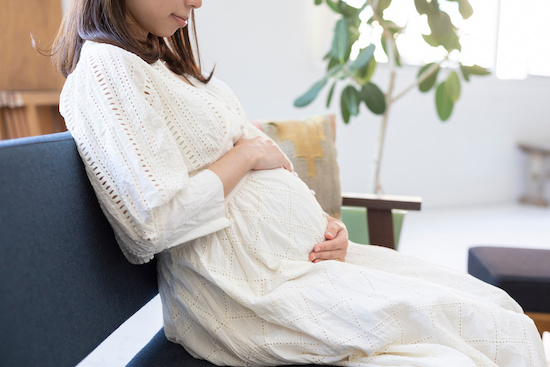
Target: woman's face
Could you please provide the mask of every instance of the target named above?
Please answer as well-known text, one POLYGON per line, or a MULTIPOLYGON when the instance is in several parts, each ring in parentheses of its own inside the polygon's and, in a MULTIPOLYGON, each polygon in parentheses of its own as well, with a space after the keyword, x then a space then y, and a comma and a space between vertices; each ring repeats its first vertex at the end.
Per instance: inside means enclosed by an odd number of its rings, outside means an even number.
POLYGON ((161 37, 168 37, 174 34, 178 28, 186 27, 192 9, 200 8, 202 4, 202 0, 124 0, 126 7, 126 20, 128 25, 137 38, 145 39, 149 33, 161 37))

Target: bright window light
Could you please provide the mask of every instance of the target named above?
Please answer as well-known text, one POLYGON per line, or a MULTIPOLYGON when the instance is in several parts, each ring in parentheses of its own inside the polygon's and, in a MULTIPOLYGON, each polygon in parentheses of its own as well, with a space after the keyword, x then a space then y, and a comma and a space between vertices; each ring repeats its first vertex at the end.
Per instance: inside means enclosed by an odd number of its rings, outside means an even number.
POLYGON ((529 75, 550 76, 550 31, 547 24, 550 17, 550 0, 524 0, 520 2, 509 0, 501 0, 500 27, 498 43, 497 66, 496 71, 497 77, 505 79, 522 79, 529 75))
MULTIPOLYGON (((497 77, 505 79, 511 78, 520 79, 533 75, 550 76, 550 31, 547 23, 550 18, 550 0, 525 0, 520 2, 511 0, 469 0, 475 12, 469 19, 465 20, 459 15, 457 2, 440 2, 440 7, 450 15, 454 25, 460 30, 462 51, 456 60, 466 65, 478 65, 495 70, 497 77)), ((445 51, 442 47, 434 48, 425 43, 421 35, 430 33, 426 16, 417 14, 413 0, 393 0, 389 8, 385 10, 385 18, 393 21, 398 25, 405 28, 403 33, 397 40, 403 64, 421 65, 440 60, 444 57, 445 51)), ((375 21, 371 26, 365 22, 372 17, 372 11, 369 6, 361 15, 363 23, 360 28, 361 36, 353 47, 351 58, 354 59, 361 49, 372 43, 376 45, 375 57, 380 62, 388 62, 387 58, 382 49, 380 41, 382 29, 375 21)), ((349 5, 359 7, 364 4, 364 0, 346 0, 349 5)), ((449 59, 453 60, 453 53, 449 59)))
MULTIPOLYGON (((497 25, 497 16, 498 0, 469 0, 474 10, 474 15, 465 21, 459 16, 457 3, 441 2, 442 9, 449 13, 455 25, 462 31, 461 42, 463 49, 459 60, 468 65, 477 64, 484 67, 493 68, 496 49, 497 25)), ((403 63, 413 65, 421 65, 440 60, 445 56, 445 50, 441 47, 435 48, 430 46, 423 40, 422 34, 431 34, 425 15, 419 15, 416 11, 414 2, 409 0, 393 0, 389 8, 385 10, 385 18, 393 21, 398 25, 406 28, 397 41, 403 63)), ((387 63, 387 57, 382 49, 380 41, 382 30, 375 21, 372 26, 365 23, 373 15, 370 6, 360 15, 363 22, 360 29, 361 35, 352 52, 351 58, 357 55, 360 49, 365 47, 372 42, 378 47, 375 54, 378 61, 387 63)), ((364 0, 348 0, 347 3, 352 6, 359 7, 363 4, 364 0)))

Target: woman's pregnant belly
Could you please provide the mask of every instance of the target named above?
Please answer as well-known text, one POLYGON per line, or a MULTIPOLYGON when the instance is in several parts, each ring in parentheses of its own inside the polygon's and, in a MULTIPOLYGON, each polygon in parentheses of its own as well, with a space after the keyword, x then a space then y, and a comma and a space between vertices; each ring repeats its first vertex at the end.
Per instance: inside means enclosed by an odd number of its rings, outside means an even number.
POLYGON ((326 229, 326 218, 313 193, 297 175, 281 168, 270 170, 252 171, 248 173, 226 199, 227 212, 232 224, 227 233, 236 241, 240 241, 242 246, 261 260, 268 262, 276 262, 284 260, 303 261, 309 261, 308 256, 316 244, 324 240, 324 233, 326 229))
POLYGON ((168 254, 160 259, 161 274, 177 274, 168 276, 175 295, 188 295, 189 302, 201 309, 208 310, 215 305, 232 308, 234 314, 253 314, 268 316, 273 314, 271 303, 278 292, 292 286, 293 281, 307 277, 311 270, 323 265, 309 262, 309 254, 317 243, 323 242, 326 229, 326 219, 323 211, 310 190, 297 176, 283 169, 250 171, 226 198, 226 216, 230 222, 229 227, 180 246, 169 249, 168 254))

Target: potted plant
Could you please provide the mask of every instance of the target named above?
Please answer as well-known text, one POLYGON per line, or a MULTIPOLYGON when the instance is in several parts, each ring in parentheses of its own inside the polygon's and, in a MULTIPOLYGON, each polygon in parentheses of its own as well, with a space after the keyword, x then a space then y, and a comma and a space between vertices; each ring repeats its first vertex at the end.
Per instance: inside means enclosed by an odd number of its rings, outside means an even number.
POLYGON ((461 81, 469 81, 472 75, 487 75, 490 71, 477 65, 468 66, 463 64, 458 60, 461 50, 460 33, 453 23, 448 13, 441 9, 440 3, 457 3, 459 12, 463 19, 468 19, 474 12, 468 0, 413 0, 419 16, 426 15, 431 34, 423 34, 422 38, 429 46, 444 49, 444 56, 439 60, 420 67, 415 82, 400 91, 394 89, 398 69, 401 65, 401 58, 397 40, 407 26, 400 26, 385 16, 385 11, 391 4, 391 0, 365 0, 358 6, 350 5, 351 0, 315 0, 316 5, 326 4, 340 17, 335 26, 331 49, 326 55, 327 67, 325 75, 293 103, 298 107, 304 107, 313 101, 326 86, 330 86, 327 101, 328 108, 337 89, 340 94, 340 110, 344 122, 348 123, 352 117, 359 115, 361 102, 373 113, 382 116, 377 149, 374 162, 375 168, 374 186, 375 194, 382 194, 383 190, 380 180, 380 170, 387 126, 391 107, 406 94, 415 88, 425 93, 435 90, 435 105, 439 119, 444 122, 450 117, 454 106, 461 94, 461 81), (388 60, 389 82, 385 92, 372 80, 376 71, 377 61, 374 54, 375 46, 373 40, 353 56, 353 49, 360 36, 359 27, 363 24, 373 27, 382 27, 381 43, 388 60), (372 15, 365 22, 360 14, 367 11, 372 15), (345 85, 341 88, 335 88, 340 83, 345 85))

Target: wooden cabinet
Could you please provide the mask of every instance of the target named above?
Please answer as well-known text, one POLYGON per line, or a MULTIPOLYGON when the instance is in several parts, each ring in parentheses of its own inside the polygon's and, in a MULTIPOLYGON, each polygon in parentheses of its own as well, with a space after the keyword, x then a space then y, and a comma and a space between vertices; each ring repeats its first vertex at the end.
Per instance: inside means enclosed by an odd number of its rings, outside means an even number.
POLYGON ((0 59, 0 138, 4 139, 24 136, 45 134, 65 130, 64 124, 58 112, 58 104, 59 94, 64 82, 64 78, 59 73, 51 62, 49 57, 41 55, 32 47, 31 34, 33 34, 38 46, 47 49, 52 43, 62 18, 61 0, 0 0, 0 51, 2 55, 0 59))
POLYGON ((59 99, 59 90, 51 90, 49 91, 0 91, 0 136, 3 139, 9 139, 21 137, 41 135, 56 132, 65 131, 66 129, 64 122, 58 111, 59 99))

